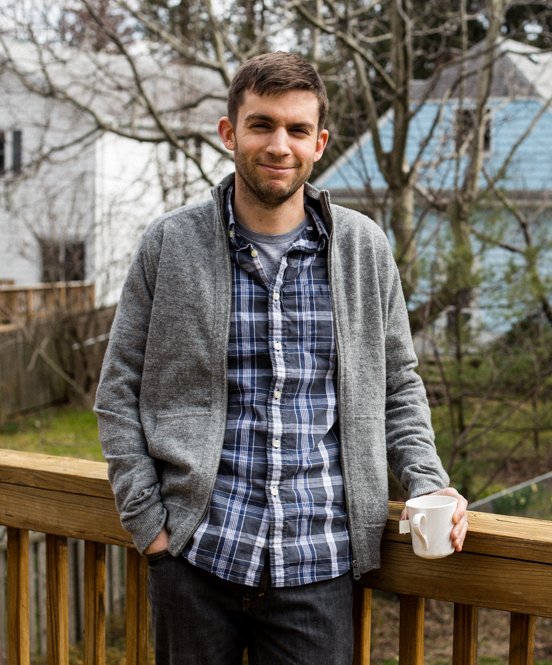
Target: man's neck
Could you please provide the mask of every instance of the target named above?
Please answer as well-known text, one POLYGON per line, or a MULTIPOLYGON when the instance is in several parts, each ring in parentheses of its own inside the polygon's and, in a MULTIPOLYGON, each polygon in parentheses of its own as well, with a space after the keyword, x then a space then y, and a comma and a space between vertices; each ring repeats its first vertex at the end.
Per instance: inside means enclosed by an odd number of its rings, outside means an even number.
POLYGON ((236 182, 234 193, 234 210, 236 217, 242 225, 258 233, 277 235, 284 234, 294 229, 301 223, 305 216, 304 201, 304 188, 302 187, 291 197, 279 206, 274 208, 266 208, 253 196, 242 190, 236 182))

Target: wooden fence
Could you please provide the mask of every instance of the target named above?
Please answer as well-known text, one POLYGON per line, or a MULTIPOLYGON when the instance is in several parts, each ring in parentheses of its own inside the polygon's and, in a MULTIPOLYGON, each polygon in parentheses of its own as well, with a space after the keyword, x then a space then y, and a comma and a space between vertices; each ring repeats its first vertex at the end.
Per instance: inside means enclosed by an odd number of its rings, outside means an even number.
POLYGON ((64 402, 68 396, 68 385, 44 360, 39 351, 59 365, 60 361, 55 343, 43 327, 30 332, 18 327, 0 332, 0 424, 12 416, 23 412, 46 407, 57 402, 64 402))
POLYGON ((0 423, 14 415, 65 401, 76 393, 83 395, 93 395, 105 350, 114 313, 114 307, 77 312, 57 311, 49 318, 45 317, 32 321, 0 328, 0 423))
MULTIPOLYGON (((106 545, 126 545, 125 615, 126 627, 126 665, 148 665, 147 563, 132 547, 127 534, 121 529, 108 483, 105 464, 101 463, 0 450, 0 523, 8 527, 7 548, 7 643, 0 644, 0 653, 7 654, 7 665, 30 665, 31 659, 29 569, 29 530, 46 534, 46 640, 48 665, 69 665, 70 606, 68 588, 68 539, 84 540, 83 609, 84 665, 105 665, 106 589, 106 545)), ((371 656, 371 589, 378 589, 396 594, 400 603, 399 665, 424 665, 424 603, 427 598, 454 603, 454 621, 449 632, 453 647, 452 665, 477 665, 479 607, 492 608, 510 613, 510 633, 503 638, 509 645, 509 665, 533 665, 537 617, 552 618, 552 522, 470 512, 470 528, 463 552, 436 561, 422 560, 413 554, 409 537, 398 535, 398 521, 402 505, 390 504, 390 517, 382 543, 382 567, 364 576, 358 589, 355 607, 355 665, 369 665, 371 656)))
POLYGON ((45 283, 23 286, 0 284, 0 324, 16 324, 27 323, 32 320, 51 316, 55 312, 68 312, 75 313, 93 310, 95 306, 95 284, 90 282, 61 282, 57 283, 45 283))

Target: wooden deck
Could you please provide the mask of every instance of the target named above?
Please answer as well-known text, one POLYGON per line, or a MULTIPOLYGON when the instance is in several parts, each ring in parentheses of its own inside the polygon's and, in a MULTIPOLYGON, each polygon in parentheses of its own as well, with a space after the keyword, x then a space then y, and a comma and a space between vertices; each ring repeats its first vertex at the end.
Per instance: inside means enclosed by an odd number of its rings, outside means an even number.
MULTIPOLYGON (((105 661, 105 555, 107 543, 126 546, 126 665, 146 665, 148 648, 147 613, 147 563, 135 551, 120 525, 107 479, 105 464, 101 463, 0 450, 0 523, 8 527, 8 644, 0 646, 0 654, 5 645, 8 665, 30 665, 28 558, 29 531, 47 533, 47 567, 48 665, 69 665, 68 651, 67 538, 85 540, 84 610, 85 640, 84 659, 85 665, 103 665, 105 661)), ((371 589, 379 589, 398 594, 400 599, 399 665, 422 665, 424 661, 424 600, 430 598, 452 602, 455 608, 451 637, 453 644, 453 665, 477 665, 478 610, 481 606, 510 612, 510 634, 503 637, 510 645, 510 665, 530 665, 533 661, 536 616, 552 617, 552 522, 470 512, 470 529, 463 552, 438 561, 424 561, 413 555, 408 537, 397 534, 401 504, 390 504, 390 516, 383 541, 381 569, 364 576, 356 598, 356 646, 355 665, 370 664, 371 589)))

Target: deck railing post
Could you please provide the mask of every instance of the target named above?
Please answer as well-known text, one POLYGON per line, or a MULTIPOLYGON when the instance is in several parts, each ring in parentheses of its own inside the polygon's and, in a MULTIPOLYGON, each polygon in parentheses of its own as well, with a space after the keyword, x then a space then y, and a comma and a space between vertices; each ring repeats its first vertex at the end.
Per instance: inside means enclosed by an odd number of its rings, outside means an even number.
POLYGON ((533 665, 534 659, 535 629, 536 625, 536 617, 518 613, 512 613, 510 623, 510 640, 509 665, 533 665))
POLYGON ((8 665, 30 665, 29 599, 29 536, 28 531, 11 527, 7 529, 7 580, 8 634, 8 665))
POLYGON ((371 631, 371 606, 372 594, 371 589, 355 584, 354 591, 354 656, 353 665, 370 665, 371 631))
POLYGON ((51 535, 46 536, 47 582, 47 605, 48 665, 69 665, 69 618, 68 595, 68 557, 67 538, 51 535))
POLYGON ((399 649, 399 659, 400 665, 424 665, 424 615, 425 603, 424 599, 416 596, 404 595, 400 595, 400 626, 399 649))
POLYGON ((453 665, 477 665, 478 612, 478 608, 469 605, 459 604, 455 604, 454 611, 453 663, 453 665))
POLYGON ((127 549, 127 564, 126 611, 126 637, 127 665, 147 665, 148 653, 148 636, 149 632, 147 592, 147 578, 148 572, 146 559, 140 556, 136 549, 127 549))
POLYGON ((105 592, 106 582, 106 545, 89 541, 85 542, 85 571, 84 575, 85 581, 85 605, 84 609, 85 615, 84 626, 84 665, 105 665, 106 660, 105 649, 106 640, 105 635, 106 613, 105 592))

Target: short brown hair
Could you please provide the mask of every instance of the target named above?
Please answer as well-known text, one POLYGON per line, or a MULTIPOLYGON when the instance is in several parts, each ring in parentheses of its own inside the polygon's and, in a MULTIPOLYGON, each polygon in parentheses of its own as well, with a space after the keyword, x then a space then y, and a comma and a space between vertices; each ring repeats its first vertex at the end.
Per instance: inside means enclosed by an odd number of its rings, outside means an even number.
POLYGON ((232 81, 228 95, 228 116, 231 122, 235 124, 239 108, 243 102, 245 92, 249 90, 258 95, 275 95, 292 90, 310 90, 317 96, 319 107, 319 117, 318 126, 319 130, 324 128, 329 105, 326 88, 320 77, 312 65, 296 54, 279 51, 258 55, 243 63, 237 71, 232 81))

